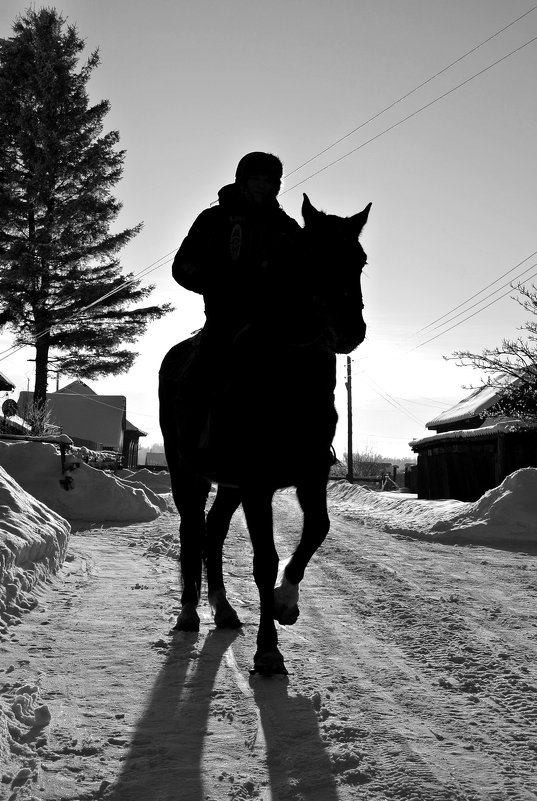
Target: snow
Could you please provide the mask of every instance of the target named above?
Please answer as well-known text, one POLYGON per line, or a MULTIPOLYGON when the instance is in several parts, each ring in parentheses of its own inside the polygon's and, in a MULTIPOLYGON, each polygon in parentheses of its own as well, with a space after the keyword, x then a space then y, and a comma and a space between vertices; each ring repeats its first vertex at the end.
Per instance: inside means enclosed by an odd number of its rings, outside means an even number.
POLYGON ((19 619, 23 611, 37 604, 30 592, 37 582, 56 573, 64 561, 72 525, 83 527, 110 525, 118 522, 127 524, 151 521, 171 508, 170 483, 168 473, 152 474, 149 470, 123 471, 118 478, 67 456, 69 468, 63 476, 60 456, 54 444, 37 442, 0 442, 0 631, 19 619), (68 489, 60 481, 69 478, 68 489))
POLYGON ((537 468, 523 468, 506 477, 501 485, 488 491, 476 502, 463 502, 451 499, 430 501, 418 500, 416 495, 401 493, 377 492, 344 482, 334 482, 329 489, 329 499, 333 509, 367 525, 379 526, 390 533, 431 541, 489 544, 537 545, 537 468))
POLYGON ((440 426, 448 424, 452 424, 469 418, 476 417, 488 409, 497 401, 502 385, 507 385, 519 383, 521 379, 517 379, 512 376, 498 373, 492 376, 493 385, 484 385, 477 388, 468 396, 463 399, 454 406, 444 411, 439 415, 426 423, 426 427, 430 429, 434 429, 440 426))
POLYGON ((154 484, 156 492, 146 482, 145 473, 150 471, 142 471, 141 481, 137 481, 138 473, 130 474, 126 479, 116 477, 71 458, 68 473, 62 475, 60 456, 55 445, 35 442, 0 442, 0 465, 28 492, 70 522, 81 521, 95 524, 121 521, 125 523, 142 522, 156 519, 161 512, 169 508, 168 499, 161 497, 163 492, 169 492, 169 486, 154 484), (60 482, 66 478, 68 482, 68 489, 60 482))
MULTIPOLYGON (((53 444, 0 443, 0 644, 0 653, 13 661, 4 670, 10 688, 9 702, 0 704, 0 764, 6 766, 3 781, 9 779, 13 799, 27 799, 48 752, 38 745, 48 737, 42 733, 51 722, 51 708, 57 729, 63 719, 48 686, 49 705, 43 701, 40 680, 16 680, 21 664, 10 653, 15 641, 1 638, 37 603, 31 591, 39 581, 45 581, 65 564, 56 586, 67 585, 69 593, 83 585, 75 572, 70 582, 70 559, 80 572, 80 558, 68 551, 72 523, 78 526, 83 519, 107 527, 113 539, 99 546, 99 526, 93 526, 92 549, 101 549, 109 574, 116 576, 130 545, 146 539, 156 517, 169 508, 169 474, 123 470, 116 477, 82 464, 66 474, 75 482, 71 490, 63 489, 60 458, 53 444), (118 529, 109 528, 114 521, 118 529)), ((537 468, 526 468, 515 472, 473 504, 453 500, 423 501, 408 493, 378 492, 342 481, 329 484, 328 498, 333 517, 342 517, 350 535, 359 524, 388 533, 405 545, 404 538, 417 539, 428 550, 427 543, 452 543, 491 545, 507 544, 520 548, 536 545, 537 468)), ((263 696, 265 685, 245 681, 229 647, 224 660, 245 700, 241 701, 256 714, 259 707, 265 731, 271 732, 271 716, 277 706, 279 718, 285 719, 288 704, 294 704, 307 722, 313 713, 331 745, 330 757, 333 774, 350 787, 370 780, 375 771, 360 750, 360 732, 325 706, 335 705, 336 691, 330 682, 319 690, 311 687, 311 701, 304 696, 287 697, 286 685, 281 685, 281 696, 263 696)), ((177 556, 175 515, 162 515, 171 519, 149 546, 147 556, 177 556)), ((128 609, 132 609, 132 592, 151 593, 147 579, 154 567, 145 574, 133 574, 121 582, 128 609)), ((256 782, 222 771, 221 778, 236 787, 236 798, 251 797, 256 782)), ((54 754, 58 764, 70 754, 84 760, 94 746, 75 741, 54 754)), ((124 713, 108 714, 116 727, 106 742, 120 750, 128 740, 119 730, 124 713)), ((157 648, 170 649, 168 642, 158 639, 146 655, 149 666, 139 668, 150 676, 157 648)), ((197 651, 192 657, 201 667, 199 697, 211 696, 211 686, 202 683, 204 662, 197 651)), ((231 725, 227 713, 211 723, 218 735, 218 726, 231 725)), ((282 637, 297 637, 305 650, 308 639, 285 628, 282 637)), ((85 653, 75 670, 81 684, 84 680, 85 653)), ((448 596, 452 609, 463 603, 459 592, 448 596)), ((77 622, 67 623, 63 636, 76 635, 77 622)), ((130 650, 122 657, 130 672, 133 668, 130 650)), ((425 591, 419 582, 420 594, 431 604, 431 589, 425 591)), ((362 647, 367 653, 367 629, 362 630, 362 647)), ((414 558, 408 562, 416 571, 421 563, 414 558)), ((209 636, 204 650, 216 648, 209 636)), ((192 707, 195 723, 200 701, 192 707)), ((166 600, 155 590, 158 605, 166 600)), ((131 648, 132 632, 127 634, 127 648, 131 648)), ((148 605, 138 602, 137 615, 148 605)), ((243 639, 234 633, 236 639, 238 649, 243 639)), ((271 734, 273 746, 280 732, 271 734)), ((386 568, 383 579, 395 572, 386 568)), ((150 617, 148 624, 153 632, 155 623, 150 617)), ((351 621, 342 620, 342 632, 351 621)), ((176 597, 175 581, 169 591, 176 597)), ((169 670, 177 670, 172 660, 169 670)), ((338 614, 344 617, 344 604, 338 614)), ((103 671, 100 662, 94 670, 103 671)), ((51 621, 42 618, 41 626, 51 621)))
MULTIPOLYGON (((29 592, 39 579, 57 572, 65 557, 71 524, 81 527, 139 523, 155 520, 161 513, 171 510, 170 479, 167 472, 154 473, 146 469, 136 471, 124 470, 115 476, 75 461, 66 475, 71 480, 69 489, 63 488, 60 456, 54 444, 27 442, 0 442, 0 614, 4 625, 14 620, 35 603, 29 592)), ((524 468, 508 476, 499 487, 490 490, 473 504, 454 500, 425 501, 406 493, 378 492, 342 481, 330 483, 328 495, 331 509, 349 518, 373 527, 380 527, 392 534, 439 542, 462 542, 485 544, 511 543, 520 546, 537 544, 537 468, 524 468)), ((177 543, 160 541, 152 545, 153 553, 175 553, 177 543)))
POLYGON ((409 444, 414 451, 428 444, 435 444, 442 441, 457 439, 466 439, 490 436, 501 433, 532 430, 537 429, 537 424, 529 422, 523 422, 514 418, 501 418, 493 421, 486 419, 478 428, 451 430, 447 432, 431 435, 418 439, 412 440, 409 444))
POLYGON ((23 611, 36 605, 35 599, 29 593, 36 583, 57 572, 65 557, 71 529, 69 523, 22 488, 4 469, 0 466, 0 633, 19 618, 23 611))

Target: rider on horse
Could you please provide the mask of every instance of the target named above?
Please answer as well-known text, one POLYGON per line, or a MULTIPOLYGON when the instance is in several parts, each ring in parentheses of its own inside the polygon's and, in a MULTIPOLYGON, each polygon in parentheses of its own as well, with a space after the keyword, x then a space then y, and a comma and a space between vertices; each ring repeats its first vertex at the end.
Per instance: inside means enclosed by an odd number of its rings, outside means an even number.
POLYGON ((247 377, 244 370, 237 366, 237 358, 242 358, 242 365, 250 359, 243 348, 258 352, 266 337, 292 339, 296 329, 299 339, 307 328, 297 315, 301 267, 298 255, 303 230, 296 221, 285 213, 276 200, 281 185, 282 163, 275 155, 262 152, 253 152, 244 156, 238 164, 234 183, 225 186, 218 192, 219 204, 205 210, 198 216, 176 254, 172 269, 173 278, 183 287, 204 296, 206 321, 197 342, 197 367, 192 379, 192 404, 207 402, 206 415, 217 396, 221 425, 212 424, 210 434, 205 431, 202 446, 213 450, 215 438, 236 414, 237 397, 249 392, 247 377), (229 379, 234 369, 233 393, 223 397, 229 387, 229 379))
POLYGON ((176 255, 172 269, 173 278, 184 288, 204 295, 206 322, 203 332, 203 339, 208 338, 213 346, 228 346, 241 330, 266 314, 267 286, 276 279, 272 271, 291 259, 302 230, 297 222, 285 213, 276 200, 282 176, 282 164, 277 157, 269 153, 253 152, 241 158, 236 171, 235 183, 224 186, 218 193, 219 204, 205 210, 198 216, 176 255))

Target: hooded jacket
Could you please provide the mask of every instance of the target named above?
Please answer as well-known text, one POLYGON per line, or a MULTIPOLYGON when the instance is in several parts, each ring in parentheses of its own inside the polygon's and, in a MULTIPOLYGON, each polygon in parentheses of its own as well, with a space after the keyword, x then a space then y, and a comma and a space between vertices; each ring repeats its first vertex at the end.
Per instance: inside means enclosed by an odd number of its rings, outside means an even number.
POLYGON ((198 216, 176 254, 172 268, 172 276, 182 287, 204 295, 207 331, 230 342, 247 325, 261 321, 274 314, 276 298, 289 295, 297 262, 299 242, 302 230, 298 223, 284 212, 275 199, 261 205, 250 203, 235 183, 222 187, 218 194, 219 204, 205 210, 198 216))

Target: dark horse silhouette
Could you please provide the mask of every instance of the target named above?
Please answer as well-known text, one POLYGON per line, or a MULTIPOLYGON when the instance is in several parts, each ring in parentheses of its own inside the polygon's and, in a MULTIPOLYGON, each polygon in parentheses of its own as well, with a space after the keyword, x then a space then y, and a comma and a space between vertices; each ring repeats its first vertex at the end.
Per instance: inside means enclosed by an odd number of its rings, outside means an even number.
POLYGON ((223 366, 200 354, 199 335, 176 345, 164 358, 159 375, 160 420, 174 500, 180 515, 180 560, 182 579, 182 608, 175 628, 198 631, 200 622, 196 609, 200 599, 203 558, 206 562, 209 600, 217 627, 237 627, 242 624, 226 597, 222 571, 222 547, 234 511, 242 504, 253 548, 253 571, 260 598, 260 616, 253 670, 263 674, 287 673, 278 643, 274 619, 289 625, 298 619, 298 589, 309 561, 325 539, 329 529, 326 493, 337 416, 334 404, 336 353, 350 353, 364 340, 366 328, 362 313, 361 274, 367 258, 358 240, 372 206, 347 219, 317 211, 304 194, 300 263, 293 274, 301 277, 295 287, 279 286, 270 304, 271 316, 240 333, 223 366), (280 566, 273 535, 272 499, 276 490, 294 485, 303 513, 303 530, 297 547, 287 564, 280 566), (212 388, 210 410, 203 405, 208 389, 199 373, 209 368, 220 372, 219 388, 212 388), (212 480, 219 485, 217 496, 207 516, 204 512, 212 480), (200 448, 200 436, 209 410, 208 447, 200 448))

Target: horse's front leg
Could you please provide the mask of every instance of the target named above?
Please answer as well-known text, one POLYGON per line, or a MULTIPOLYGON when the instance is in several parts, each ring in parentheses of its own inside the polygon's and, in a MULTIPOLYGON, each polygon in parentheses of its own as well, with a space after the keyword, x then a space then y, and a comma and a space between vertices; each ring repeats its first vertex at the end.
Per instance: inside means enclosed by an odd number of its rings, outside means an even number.
POLYGON ((304 518, 302 534, 298 545, 292 556, 279 572, 274 594, 274 616, 281 624, 288 625, 295 623, 299 615, 298 601, 299 597, 299 585, 303 578, 307 565, 326 537, 330 527, 330 523, 327 507, 326 490, 327 482, 325 474, 321 474, 313 480, 309 480, 297 486, 297 496, 303 512, 304 518))
POLYGON ((207 515, 206 524, 206 545, 205 552, 209 603, 212 609, 216 626, 220 628, 239 628, 242 624, 236 612, 227 599, 224 585, 222 564, 223 560, 223 546, 233 515, 240 505, 241 501, 240 493, 238 489, 220 486, 218 490, 214 501, 207 515))
POLYGON ((254 670, 264 675, 287 674, 282 655, 278 649, 278 641, 274 618, 274 589, 278 568, 278 555, 274 543, 272 509, 272 491, 254 489, 242 490, 242 503, 253 548, 253 568, 254 578, 259 591, 260 607, 260 618, 257 639, 257 649, 254 658, 254 670))

